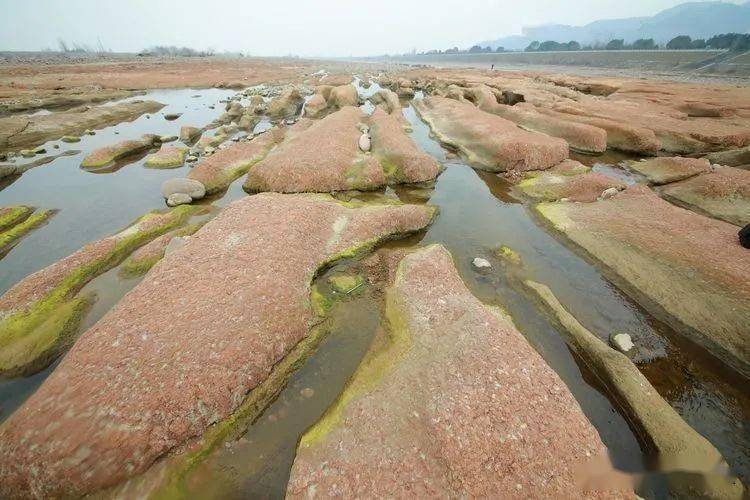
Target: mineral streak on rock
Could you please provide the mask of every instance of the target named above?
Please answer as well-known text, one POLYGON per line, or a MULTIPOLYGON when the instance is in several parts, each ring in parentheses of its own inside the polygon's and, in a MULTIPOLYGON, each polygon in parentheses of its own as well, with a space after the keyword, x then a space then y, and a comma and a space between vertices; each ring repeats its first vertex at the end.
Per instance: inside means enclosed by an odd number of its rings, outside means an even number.
POLYGON ((167 212, 147 214, 132 225, 115 235, 89 244, 67 257, 25 278, 0 297, 0 377, 31 373, 44 367, 63 350, 76 330, 90 299, 76 295, 87 282, 120 262, 136 248, 180 224, 198 209, 192 207, 184 207, 167 212))
POLYGON ((736 226, 682 209, 663 200, 647 187, 636 184, 610 199, 593 203, 543 203, 537 206, 538 212, 556 228, 611 270, 617 277, 621 287, 653 313, 668 320, 675 328, 746 376, 750 375, 750 283, 747 279, 747 271, 750 267, 750 254, 738 244, 736 226))
POLYGON ((386 205, 343 203, 324 195, 283 195, 267 193, 245 198, 230 205, 175 251, 169 253, 114 308, 80 338, 49 378, 0 428, 0 496, 79 496, 114 484, 146 470, 155 460, 194 438, 201 437, 210 425, 230 418, 251 390, 257 387, 295 345, 304 340, 317 320, 310 306, 310 284, 317 270, 340 258, 354 257, 384 240, 425 228, 435 215, 434 207, 393 204, 386 205))
POLYGON ((562 381, 517 331, 510 318, 499 309, 485 306, 469 292, 459 276, 448 251, 436 244, 407 255, 399 264, 394 282, 386 294, 386 314, 389 328, 380 332, 342 395, 317 424, 304 435, 300 443, 287 490, 287 497, 399 497, 408 491, 408 496, 438 498, 484 497, 492 498, 580 496, 591 497, 618 496, 582 491, 573 471, 591 456, 604 454, 605 446, 562 381))
POLYGON ((658 392, 625 355, 611 348, 594 334, 585 328, 566 310, 546 285, 527 280, 525 284, 538 295, 565 329, 574 349, 604 384, 626 414, 637 435, 661 471, 685 471, 699 473, 697 484, 693 484, 683 476, 669 482, 670 492, 679 497, 701 496, 705 495, 709 498, 742 498, 743 488, 738 479, 727 477, 728 467, 718 450, 706 439, 690 427, 658 392))
POLYGON ((513 123, 493 114, 480 110, 471 104, 440 97, 429 97, 419 101, 415 101, 414 106, 421 116, 430 126, 433 132, 441 142, 457 149, 479 168, 494 172, 537 170, 544 170, 568 158, 568 145, 564 140, 522 130, 513 123))

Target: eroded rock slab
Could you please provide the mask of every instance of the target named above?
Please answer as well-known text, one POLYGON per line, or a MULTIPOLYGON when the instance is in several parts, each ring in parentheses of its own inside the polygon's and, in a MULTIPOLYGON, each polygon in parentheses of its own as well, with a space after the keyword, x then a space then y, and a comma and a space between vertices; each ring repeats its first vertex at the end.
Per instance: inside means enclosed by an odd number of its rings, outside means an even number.
POLYGON ((473 163, 486 170, 496 172, 536 170, 543 170, 561 162, 568 157, 568 145, 564 140, 522 130, 513 123, 493 114, 480 110, 471 104, 440 97, 430 97, 414 102, 415 108, 431 128, 440 141, 459 150, 473 163))
POLYGON ((6 207, 0 208, 0 257, 6 254, 20 239, 31 231, 43 224, 52 216, 56 213, 52 210, 40 210, 32 214, 34 210, 28 207, 22 206, 17 207, 6 207))
POLYGON ((519 189, 525 194, 535 199, 546 201, 557 201, 565 199, 574 202, 592 202, 597 200, 605 190, 613 188, 617 190, 625 189, 625 184, 605 175, 595 172, 590 172, 577 175, 568 175, 544 172, 534 177, 524 180, 518 184, 519 189))
POLYGON ((591 125, 569 121, 543 114, 531 109, 518 106, 511 106, 499 103, 489 87, 479 86, 468 90, 474 103, 482 110, 495 114, 515 123, 523 129, 563 139, 568 143, 571 148, 588 153, 603 153, 607 147, 607 134, 604 129, 591 125))
POLYGON ((268 193, 250 197, 231 204, 178 249, 170 253, 98 323, 80 337, 73 348, 41 387, 0 428, 0 496, 79 496, 116 483, 147 469, 157 458, 205 432, 208 426, 229 417, 247 395, 295 345, 306 337, 316 320, 310 305, 311 280, 317 269, 336 258, 352 256, 384 239, 418 230, 429 224, 436 210, 429 206, 344 204, 324 195, 281 195, 268 193))
POLYGON ((673 202, 726 221, 739 226, 750 224, 750 171, 728 167, 717 167, 713 171, 676 183, 664 187, 661 192, 664 197, 673 202))
POLYGON ((591 456, 604 454, 606 448, 565 385, 519 333, 508 316, 499 310, 484 305, 466 289, 447 251, 436 244, 408 255, 398 265, 394 283, 386 294, 386 313, 392 331, 380 333, 338 402, 302 438, 292 470, 287 492, 289 498, 342 496, 399 497, 408 491, 408 496, 430 498, 483 497, 487 498, 599 496, 582 492, 574 479, 574 470, 591 456))
POLYGON ((184 147, 162 145, 159 151, 149 156, 144 163, 145 167, 152 168, 165 169, 181 167, 184 163, 188 148, 184 147))
POLYGON ((248 142, 236 142, 206 158, 190 171, 187 178, 199 181, 205 186, 206 194, 216 193, 228 188, 233 181, 243 175, 254 165, 263 159, 273 147, 284 138, 284 129, 274 128, 248 142))
POLYGON ((146 134, 140 139, 123 141, 94 150, 81 161, 81 167, 89 169, 103 167, 128 156, 137 154, 147 150, 155 145, 158 137, 150 134, 146 134))
POLYGON ((704 157, 712 163, 727 166, 743 168, 747 170, 750 169, 750 146, 741 148, 724 151, 711 153, 704 157))
POLYGON ((180 224, 196 211, 196 207, 181 207, 165 213, 152 213, 140 218, 137 222, 115 235, 90 243, 71 255, 23 279, 0 297, 0 375, 9 376, 32 372, 43 367, 66 347, 88 303, 88 299, 76 295, 87 282, 120 262, 136 248, 180 224))
POLYGON ((18 149, 38 145, 51 140, 55 140, 67 135, 81 136, 87 129, 96 129, 118 124, 124 121, 131 121, 146 113, 154 113, 165 105, 152 101, 132 101, 108 106, 98 106, 86 109, 79 109, 43 115, 25 116, 13 116, 0 119, 0 150, 9 149, 18 149))
POLYGON ((686 179, 695 175, 706 172, 710 169, 710 165, 709 160, 678 157, 658 157, 636 162, 629 162, 628 166, 633 170, 643 175, 652 183, 657 185, 666 184, 677 181, 686 179))
POLYGON ((296 125, 288 132, 287 139, 265 158, 251 169, 243 186, 246 191, 255 192, 265 191, 284 192, 325 192, 356 189, 369 190, 384 185, 386 181, 383 171, 378 162, 372 155, 366 155, 360 151, 358 144, 361 133, 357 125, 365 120, 365 116, 358 108, 346 107, 339 111, 311 124, 302 130, 296 125))
POLYGON ((272 100, 268 107, 267 113, 270 118, 277 119, 291 118, 297 115, 304 102, 304 99, 296 88, 292 87, 282 92, 281 94, 272 100))
POLYGON ((440 167, 434 158, 420 150, 409 136, 404 133, 401 121, 378 107, 369 118, 370 130, 372 138, 372 152, 379 162, 385 174, 386 182, 390 184, 423 182, 435 179, 440 171, 440 167))
POLYGON ((559 230, 616 274, 623 289, 654 313, 669 320, 674 327, 746 376, 750 374, 750 285, 746 273, 750 266, 750 254, 738 244, 736 226, 677 207, 662 199, 647 187, 635 184, 611 199, 588 204, 546 203, 538 205, 537 210, 559 230))

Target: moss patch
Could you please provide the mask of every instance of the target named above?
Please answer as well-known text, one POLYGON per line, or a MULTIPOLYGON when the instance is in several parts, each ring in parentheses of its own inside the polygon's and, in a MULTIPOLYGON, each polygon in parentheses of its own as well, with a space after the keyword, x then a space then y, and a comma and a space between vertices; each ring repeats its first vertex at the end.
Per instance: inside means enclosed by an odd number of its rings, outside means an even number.
MULTIPOLYGON (((70 332, 78 328, 78 322, 73 326, 73 320, 81 320, 82 314, 73 315, 64 313, 66 305, 75 301, 74 296, 89 281, 123 261, 129 254, 142 245, 181 224, 189 217, 200 209, 200 207, 180 206, 170 212, 170 216, 165 222, 148 230, 122 231, 128 234, 118 240, 112 250, 103 256, 71 270, 59 284, 46 295, 23 310, 14 312, 0 320, 0 376, 6 375, 28 374, 39 368, 40 360, 48 359, 52 350, 61 343, 70 332)), ((146 214, 136 224, 156 215, 146 214)))
POLYGON ((328 278, 328 282, 334 291, 341 294, 349 294, 360 288, 364 283, 363 277, 358 275, 335 275, 328 278))
POLYGON ((22 222, 15 225, 9 229, 0 233, 0 253, 7 249, 7 248, 29 232, 45 222, 50 217, 55 213, 55 211, 49 210, 43 210, 28 217, 22 222))
POLYGON ((519 265, 522 263, 520 255, 516 252, 507 246, 504 245, 494 250, 494 254, 499 258, 507 261, 515 265, 519 265))
POLYGON ((15 225, 19 223, 28 217, 34 212, 34 208, 26 206, 13 206, 7 207, 0 208, 0 234, 15 225))
MULTIPOLYGON (((144 275, 158 262, 164 257, 166 246, 158 252, 145 258, 136 259, 132 256, 120 267, 118 274, 125 278, 131 278, 144 275)), ((181 229, 175 230, 170 240, 176 237, 181 237, 193 234, 206 223, 202 223, 190 224, 181 229)))

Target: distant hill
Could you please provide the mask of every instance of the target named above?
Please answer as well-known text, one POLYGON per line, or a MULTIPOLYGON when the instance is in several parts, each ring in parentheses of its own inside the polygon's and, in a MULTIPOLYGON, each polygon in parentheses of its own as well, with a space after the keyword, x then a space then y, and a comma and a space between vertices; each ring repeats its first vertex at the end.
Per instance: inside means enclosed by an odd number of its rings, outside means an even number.
POLYGON ((709 38, 713 35, 732 32, 743 33, 750 32, 750 2, 740 5, 716 1, 714 2, 689 2, 664 10, 653 16, 603 20, 595 21, 583 26, 574 26, 554 24, 523 28, 523 35, 516 35, 478 43, 481 47, 490 46, 494 49, 501 46, 508 50, 522 50, 532 41, 536 40, 541 42, 549 40, 560 42, 577 41, 583 45, 608 42, 609 40, 622 38, 628 43, 640 38, 653 38, 656 43, 662 44, 679 35, 688 35, 694 38, 709 38))

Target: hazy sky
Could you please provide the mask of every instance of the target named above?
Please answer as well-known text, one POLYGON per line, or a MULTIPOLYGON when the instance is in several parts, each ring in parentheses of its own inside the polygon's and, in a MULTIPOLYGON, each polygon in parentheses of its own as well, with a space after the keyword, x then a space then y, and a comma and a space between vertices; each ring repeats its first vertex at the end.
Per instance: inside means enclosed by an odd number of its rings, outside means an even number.
POLYGON ((475 42, 520 33, 522 26, 550 23, 583 24, 597 19, 651 15, 684 0, 381 0, 357 3, 350 0, 169 0, 0 0, 0 50, 38 50, 57 47, 57 39, 96 46, 99 38, 106 49, 134 52, 151 45, 174 45, 242 51, 257 55, 343 56, 395 53, 436 48, 467 47, 475 42))

